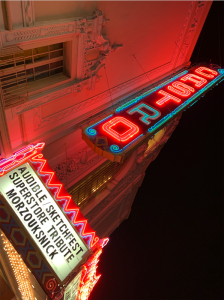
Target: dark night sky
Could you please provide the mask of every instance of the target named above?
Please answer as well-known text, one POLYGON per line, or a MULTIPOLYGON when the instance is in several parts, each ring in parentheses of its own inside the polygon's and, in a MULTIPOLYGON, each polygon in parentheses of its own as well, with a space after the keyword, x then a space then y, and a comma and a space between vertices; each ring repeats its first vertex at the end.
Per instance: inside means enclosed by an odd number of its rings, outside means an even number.
MULTIPOLYGON (((184 113, 177 128, 154 162, 148 167, 144 181, 136 196, 129 219, 124 221, 110 237, 110 241, 105 248, 100 261, 98 271, 103 275, 90 296, 90 300, 157 299, 223 299, 222 289, 223 271, 223 237, 222 233, 223 227, 222 219, 223 215, 223 118, 224 81, 184 113)), ((214 2, 207 18, 191 59, 192 63, 197 62, 205 61, 220 64, 220 52, 222 56, 222 68, 224 68, 224 2, 214 2), (220 28, 221 49, 219 53, 219 27, 220 28)))

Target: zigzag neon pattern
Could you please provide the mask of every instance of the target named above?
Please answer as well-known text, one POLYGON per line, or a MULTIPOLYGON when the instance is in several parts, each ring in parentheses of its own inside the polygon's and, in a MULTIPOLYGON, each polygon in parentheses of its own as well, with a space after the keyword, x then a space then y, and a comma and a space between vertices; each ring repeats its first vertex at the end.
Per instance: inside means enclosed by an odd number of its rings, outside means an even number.
POLYGON ((57 178, 54 171, 48 166, 46 159, 43 158, 43 154, 37 154, 30 159, 30 161, 47 186, 51 191, 55 199, 66 214, 72 222, 74 226, 80 235, 89 247, 92 248, 95 246, 99 239, 89 225, 86 219, 85 220, 79 209, 72 200, 71 196, 67 192, 63 186, 57 178))

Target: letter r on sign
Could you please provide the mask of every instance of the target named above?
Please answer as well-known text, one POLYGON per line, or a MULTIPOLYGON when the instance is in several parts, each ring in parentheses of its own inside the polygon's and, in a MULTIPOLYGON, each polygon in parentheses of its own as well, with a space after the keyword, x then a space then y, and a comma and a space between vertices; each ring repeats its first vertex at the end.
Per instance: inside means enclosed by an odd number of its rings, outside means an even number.
POLYGON ((126 111, 130 114, 136 113, 136 112, 141 114, 142 116, 138 119, 140 120, 144 123, 148 125, 151 123, 149 120, 154 120, 158 118, 161 114, 160 111, 155 109, 148 105, 144 103, 141 103, 139 104, 128 111, 126 111), (144 108, 150 112, 152 114, 149 114, 142 110, 142 108, 144 108))

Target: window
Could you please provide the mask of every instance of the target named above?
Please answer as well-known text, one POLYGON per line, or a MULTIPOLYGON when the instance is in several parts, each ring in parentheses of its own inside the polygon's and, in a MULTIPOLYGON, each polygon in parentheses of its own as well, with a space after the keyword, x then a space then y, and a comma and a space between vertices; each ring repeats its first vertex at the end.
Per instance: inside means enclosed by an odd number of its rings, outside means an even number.
POLYGON ((5 109, 11 107, 18 105, 24 102, 28 101, 28 95, 34 94, 37 91, 43 90, 54 84, 57 84, 69 78, 64 75, 64 43, 56 43, 58 44, 49 45, 22 51, 19 47, 8 48, 0 55, 0 81, 2 97, 5 109))
POLYGON ((77 183, 71 187, 70 187, 68 191, 69 193, 72 197, 77 206, 82 207, 87 204, 90 200, 105 188, 107 184, 118 172, 123 167, 125 162, 127 159, 126 157, 123 163, 122 163, 107 161, 100 166, 95 170, 77 183))
POLYGON ((55 75, 56 74, 63 73, 63 43, 59 43, 59 44, 50 45, 32 49, 24 51, 27 75, 27 80, 28 82, 32 82, 44 78, 55 75))
POLYGON ((21 104, 28 100, 28 90, 26 77, 25 60, 23 54, 23 50, 18 47, 14 47, 1 51, 0 60, 0 79, 1 95, 3 103, 5 109, 13 106, 21 104))

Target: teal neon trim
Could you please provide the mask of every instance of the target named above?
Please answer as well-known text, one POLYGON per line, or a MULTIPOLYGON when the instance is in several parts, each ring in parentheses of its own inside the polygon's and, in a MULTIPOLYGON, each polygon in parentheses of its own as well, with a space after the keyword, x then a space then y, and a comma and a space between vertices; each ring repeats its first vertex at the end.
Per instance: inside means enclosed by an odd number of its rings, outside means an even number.
POLYGON ((144 103, 141 103, 139 104, 130 110, 126 112, 129 114, 132 114, 137 112, 141 114, 142 116, 138 119, 140 120, 144 123, 148 125, 151 123, 151 122, 146 119, 149 119, 154 120, 158 118, 161 114, 160 111, 159 111, 144 103), (145 108, 154 113, 154 115, 150 115, 145 112, 141 110, 141 108, 145 108))
MULTIPOLYGON (((166 116, 150 128, 147 130, 151 133, 163 124, 168 120, 170 119, 175 115, 186 107, 198 97, 202 94, 208 89, 215 85, 221 82, 217 82, 224 77, 224 69, 218 69, 219 73, 222 73, 211 82, 203 88, 190 98, 177 108, 171 113, 166 116)), ((197 102, 196 100, 191 106, 197 102)))
POLYGON ((119 150, 119 146, 115 144, 114 144, 110 146, 110 150, 113 152, 118 152, 122 150, 119 150))
POLYGON ((93 136, 97 134, 96 130, 91 128, 88 128, 87 130, 88 134, 89 134, 93 136))
POLYGON ((116 112, 119 112, 139 101, 145 97, 156 91, 164 86, 169 83, 173 81, 179 77, 188 73, 188 70, 186 70, 164 82, 158 86, 146 92, 140 96, 137 97, 124 104, 116 109, 116 112))
POLYGON ((107 117, 94 124, 86 129, 86 133, 89 135, 96 135, 97 133, 95 129, 92 129, 92 127, 93 127, 98 124, 99 124, 110 117, 114 115, 112 114, 107 117))
POLYGON ((113 152, 118 153, 124 150, 126 147, 130 146, 130 144, 134 143, 136 140, 143 136, 143 134, 142 134, 133 140, 131 142, 121 149, 120 150, 118 145, 112 145, 110 146, 110 150, 113 152))

